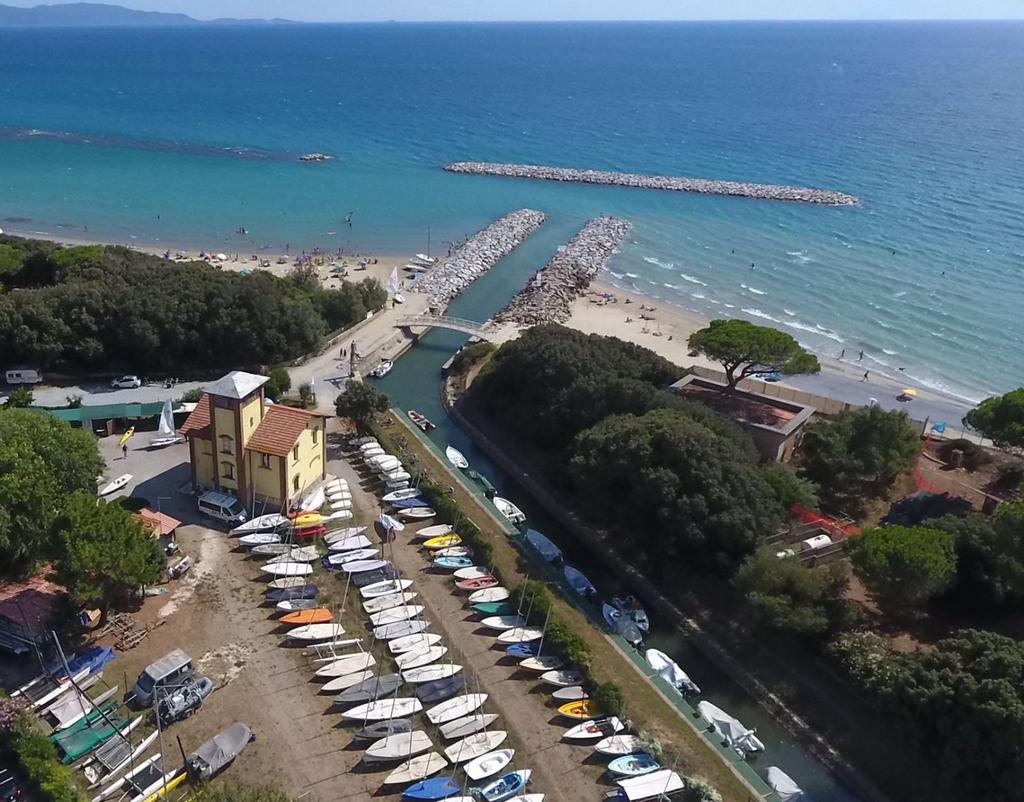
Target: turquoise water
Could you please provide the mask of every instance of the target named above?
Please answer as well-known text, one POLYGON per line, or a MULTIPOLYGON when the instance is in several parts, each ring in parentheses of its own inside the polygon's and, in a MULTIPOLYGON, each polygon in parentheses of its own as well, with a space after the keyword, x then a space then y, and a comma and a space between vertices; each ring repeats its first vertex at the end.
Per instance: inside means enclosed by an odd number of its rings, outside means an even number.
POLYGON ((866 367, 881 373, 903 366, 912 381, 972 399, 1019 385, 1024 368, 1020 314, 1024 301, 1024 165, 1019 144, 1024 122, 1024 25, 1003 23, 903 24, 713 24, 391 25, 0 31, 0 226, 9 229, 238 251, 325 246, 398 253, 424 249, 429 227, 436 250, 515 207, 536 206, 566 233, 602 211, 626 216, 635 223, 634 235, 611 266, 614 281, 698 312, 772 322, 823 353, 866 351, 866 367), (837 209, 447 175, 438 166, 459 159, 518 161, 821 186, 858 194, 861 207, 837 209), (296 155, 317 149, 337 157, 328 164, 300 164, 296 155))

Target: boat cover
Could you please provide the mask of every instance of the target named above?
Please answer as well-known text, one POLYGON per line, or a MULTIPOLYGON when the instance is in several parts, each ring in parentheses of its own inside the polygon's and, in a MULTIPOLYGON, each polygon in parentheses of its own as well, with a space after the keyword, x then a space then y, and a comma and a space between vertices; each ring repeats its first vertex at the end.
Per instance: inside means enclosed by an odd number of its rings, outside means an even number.
POLYGON ((413 691, 423 704, 431 704, 440 702, 452 697, 464 689, 466 683, 464 677, 452 676, 422 684, 413 691))
POLYGON ((266 593, 266 598, 268 602, 276 603, 282 601, 296 599, 312 599, 316 597, 318 593, 318 586, 310 584, 292 588, 272 589, 268 589, 266 593))
POLYGON ((242 723, 236 723, 207 741, 187 757, 187 764, 190 772, 199 779, 208 779, 233 760, 248 744, 254 737, 250 728, 242 723))
POLYGON ((617 783, 621 788, 628 802, 638 802, 649 799, 660 799, 683 789, 684 785, 682 778, 675 772, 668 770, 661 770, 641 777, 618 780, 617 783))
MULTIPOLYGON (((91 673, 96 673, 113 660, 116 655, 114 649, 108 646, 99 646, 93 648, 67 662, 71 677, 77 674, 83 669, 88 668, 91 673)), ((58 677, 66 676, 62 663, 58 660, 48 665, 48 673, 58 677)))
POLYGON ((796 802, 803 798, 804 792, 791 777, 777 767, 773 766, 767 768, 767 779, 769 784, 779 797, 782 802, 796 802))
POLYGON ((562 557, 562 552, 553 542, 540 532, 533 529, 527 529, 525 536, 526 540, 536 549, 544 559, 550 562, 558 562, 562 557))

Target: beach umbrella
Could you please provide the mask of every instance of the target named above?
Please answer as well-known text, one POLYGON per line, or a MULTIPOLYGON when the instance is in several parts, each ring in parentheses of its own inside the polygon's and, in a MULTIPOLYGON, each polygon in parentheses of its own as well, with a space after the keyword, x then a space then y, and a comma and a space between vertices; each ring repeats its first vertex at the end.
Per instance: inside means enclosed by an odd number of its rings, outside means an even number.
POLYGON ((918 395, 918 390, 911 388, 906 388, 902 391, 904 395, 915 399, 918 395))

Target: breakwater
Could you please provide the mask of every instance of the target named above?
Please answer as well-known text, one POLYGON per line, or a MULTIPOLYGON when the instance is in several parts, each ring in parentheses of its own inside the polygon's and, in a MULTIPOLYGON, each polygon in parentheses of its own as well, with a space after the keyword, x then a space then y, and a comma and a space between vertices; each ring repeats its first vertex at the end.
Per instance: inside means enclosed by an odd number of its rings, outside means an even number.
POLYGON ((743 197, 757 199, 839 206, 858 204, 858 199, 854 196, 836 191, 792 186, 652 175, 544 166, 475 162, 459 162, 443 165, 446 172, 540 180, 630 187, 643 189, 743 197))
POLYGON ((514 250, 544 222, 546 217, 543 213, 530 209, 521 209, 503 216, 470 238, 446 259, 428 270, 414 286, 415 291, 430 294, 431 305, 443 308, 495 264, 514 250))
POLYGON ((504 310, 496 316, 496 322, 511 322, 529 326, 550 322, 563 323, 570 318, 572 304, 575 298, 586 290, 596 275, 628 234, 632 227, 628 221, 619 218, 603 216, 589 221, 568 244, 560 248, 544 268, 535 274, 504 310))

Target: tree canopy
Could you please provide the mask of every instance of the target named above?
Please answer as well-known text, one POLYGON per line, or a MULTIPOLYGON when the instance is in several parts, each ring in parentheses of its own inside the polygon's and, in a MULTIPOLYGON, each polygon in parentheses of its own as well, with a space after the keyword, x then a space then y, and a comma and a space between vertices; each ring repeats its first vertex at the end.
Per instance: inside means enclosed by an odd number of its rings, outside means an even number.
POLYGON ((359 429, 363 430, 375 414, 384 413, 390 408, 390 401, 388 396, 366 381, 349 381, 346 385, 345 390, 335 398, 336 414, 340 417, 345 417, 351 419, 359 429))
POLYGON ((688 342, 691 349, 695 349, 723 366, 729 387, 735 387, 737 383, 756 373, 778 372, 788 374, 816 373, 820 371, 820 365, 816 357, 807 351, 790 335, 772 327, 760 326, 744 320, 712 320, 710 325, 691 334, 688 342))
POLYGON ((874 406, 844 413, 833 420, 816 421, 807 426, 798 453, 801 474, 819 487, 820 495, 836 507, 856 507, 865 499, 883 495, 893 484, 897 477, 911 469, 920 447, 919 437, 903 412, 887 411, 874 406))
POLYGON ((16 270, 0 269, 0 287, 18 292, 0 292, 0 351, 9 361, 68 370, 124 369, 150 373, 284 362, 318 347, 327 331, 343 328, 365 317, 367 310, 382 308, 387 293, 374 279, 329 290, 310 283, 302 273, 282 279, 259 269, 246 276, 201 262, 175 263, 124 248, 96 246, 57 248, 51 243, 31 243, 0 236, 1 259, 10 261, 12 249, 21 261, 16 270))
POLYGON ((955 577, 956 565, 953 535, 942 530, 919 527, 888 526, 866 530, 863 535, 853 541, 852 564, 858 576, 891 610, 902 613, 911 612, 947 589, 955 577))
POLYGON ((988 398, 976 407, 968 412, 964 418, 964 423, 981 432, 999 447, 1024 448, 1024 388, 1019 388, 1001 396, 988 398))
POLYGON ((1000 504, 993 516, 973 513, 965 517, 951 515, 928 521, 928 526, 950 533, 954 537, 957 565, 956 583, 953 591, 961 602, 986 612, 993 606, 1018 607, 1024 602, 1024 503, 1000 504))
POLYGON ((97 500, 93 494, 75 493, 66 500, 61 525, 63 552, 58 564, 58 572, 69 590, 84 601, 99 606, 104 618, 113 603, 138 587, 158 581, 164 571, 165 558, 158 541, 122 506, 97 500))
POLYGON ((97 477, 103 473, 104 466, 94 438, 85 430, 71 428, 68 424, 32 411, 17 409, 0 409, 0 566, 3 573, 18 574, 28 571, 37 563, 54 557, 59 550, 55 527, 58 515, 68 495, 77 491, 95 494, 97 477))

